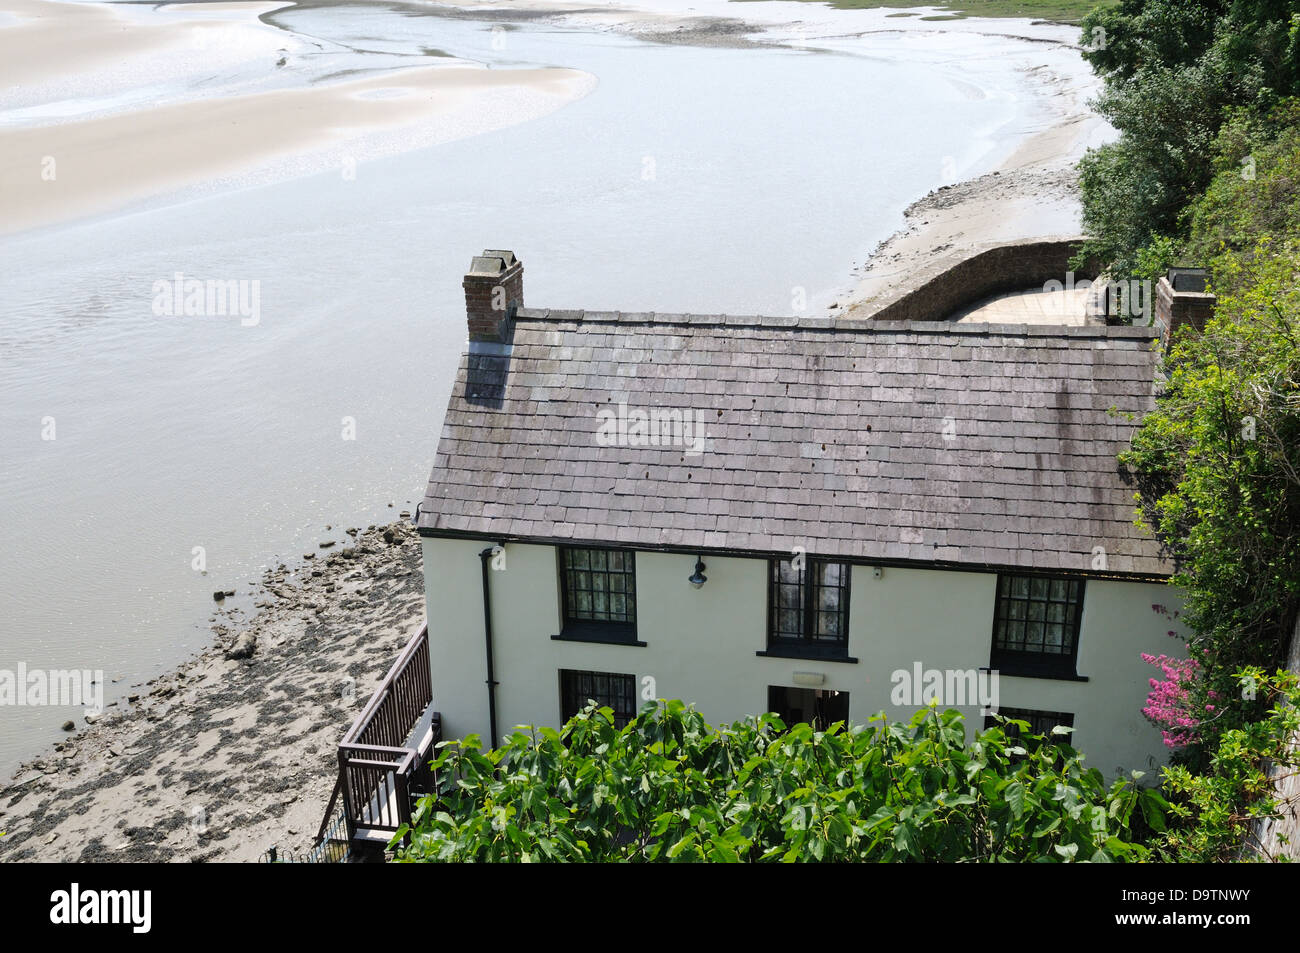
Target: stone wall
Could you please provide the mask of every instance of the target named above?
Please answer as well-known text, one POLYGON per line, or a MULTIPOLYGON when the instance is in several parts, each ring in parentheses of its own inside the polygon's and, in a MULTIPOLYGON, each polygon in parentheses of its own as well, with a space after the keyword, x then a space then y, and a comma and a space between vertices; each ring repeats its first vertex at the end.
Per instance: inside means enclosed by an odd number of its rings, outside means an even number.
MULTIPOLYGON (((1253 844, 1246 844, 1246 850, 1266 853, 1277 860, 1284 857, 1292 861, 1300 861, 1300 773, 1293 768, 1279 769, 1274 768, 1273 776, 1287 775, 1276 783, 1276 795, 1279 800, 1280 818, 1264 820, 1256 825, 1253 844)), ((1298 617, 1294 628, 1287 661, 1287 668, 1300 674, 1300 617, 1298 617)), ((1300 749, 1300 735, 1292 739, 1293 747, 1300 749)))
MULTIPOLYGON (((855 307, 853 316, 882 321, 943 321, 964 307, 995 295, 1037 287, 1053 280, 1065 284, 1070 272, 1069 261, 1076 253, 1084 238, 1073 236, 1000 243, 961 259, 943 259, 916 276, 908 289, 899 289, 855 307)), ((1074 281, 1096 278, 1097 270, 1093 262, 1074 272, 1074 281)))

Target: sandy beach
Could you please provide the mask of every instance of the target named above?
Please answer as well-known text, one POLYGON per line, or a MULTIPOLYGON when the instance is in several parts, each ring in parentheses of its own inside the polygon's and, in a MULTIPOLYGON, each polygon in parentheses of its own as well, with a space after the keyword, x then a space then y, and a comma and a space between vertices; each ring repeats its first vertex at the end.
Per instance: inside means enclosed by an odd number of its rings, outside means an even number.
POLYGON ((134 687, 125 704, 112 703, 93 725, 77 717, 76 729, 43 756, 24 764, 0 792, 0 861, 255 861, 273 844, 283 851, 311 846, 334 784, 338 740, 423 619, 423 581, 418 538, 407 520, 389 526, 348 530, 342 543, 236 589, 240 601, 253 603, 251 620, 232 600, 217 610, 213 646, 165 677, 134 687), (257 645, 250 659, 226 659, 226 653, 240 637, 250 636, 257 645))
POLYGON ((1088 147, 1104 141, 1110 129, 1102 119, 1089 111, 1082 97, 1071 91, 1061 94, 1059 119, 1024 142, 997 170, 974 179, 942 187, 917 200, 904 213, 906 225, 875 249, 859 271, 856 282, 841 295, 836 313, 851 318, 866 317, 905 289, 916 287, 972 254, 999 242, 1079 233, 1080 213, 1075 165, 1088 147))
POLYGON ((296 174, 336 167, 344 175, 381 149, 425 147, 539 117, 588 93, 596 84, 593 76, 567 69, 488 70, 468 63, 376 70, 372 74, 224 96, 247 82, 213 92, 197 88, 181 102, 132 104, 130 83, 143 83, 156 57, 171 63, 193 56, 190 69, 197 74, 221 60, 228 45, 236 62, 252 59, 271 77, 293 52, 283 33, 260 22, 256 17, 286 4, 264 3, 180 4, 166 8, 168 23, 150 24, 106 6, 46 0, 11 0, 6 6, 19 20, 0 29, 0 82, 17 89, 13 100, 32 103, 29 112, 68 95, 62 79, 77 64, 86 83, 101 92, 122 83, 124 108, 113 108, 112 99, 90 115, 60 116, 0 130, 0 235, 128 207, 134 202, 201 184, 208 188, 242 183, 241 174, 293 158, 296 174), (388 140, 377 149, 367 137, 401 131, 400 145, 388 140), (113 70, 104 77, 97 71, 108 64, 113 70))
POLYGON ((232 177, 279 157, 334 148, 344 152, 332 165, 347 174, 347 144, 365 133, 436 122, 436 133, 422 137, 423 145, 486 132, 515 122, 520 110, 535 116, 561 106, 591 87, 591 76, 572 70, 487 71, 473 68, 429 67, 316 87, 186 103, 79 122, 0 132, 0 179, 2 231, 17 231, 123 207, 134 201, 198 183, 232 177), (56 179, 41 178, 46 156, 55 161, 56 179))

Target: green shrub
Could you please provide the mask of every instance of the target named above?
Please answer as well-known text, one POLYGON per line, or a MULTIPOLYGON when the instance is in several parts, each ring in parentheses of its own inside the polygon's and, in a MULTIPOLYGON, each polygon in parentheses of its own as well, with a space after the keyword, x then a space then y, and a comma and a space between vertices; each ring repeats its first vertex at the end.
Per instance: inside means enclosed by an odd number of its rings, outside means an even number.
POLYGON ((1243 857, 1243 846, 1252 849, 1254 857, 1275 858, 1283 844, 1259 842, 1255 834, 1260 819, 1279 816, 1279 800, 1270 768, 1285 776, 1300 769, 1300 752, 1295 747, 1296 733, 1300 728, 1300 682, 1295 673, 1284 670, 1267 677, 1261 668, 1249 668, 1237 674, 1243 693, 1258 697, 1268 707, 1264 719, 1223 733, 1206 773, 1194 774, 1185 766, 1170 766, 1163 771, 1163 789, 1169 800, 1168 828, 1158 844, 1169 860, 1196 862, 1232 861, 1243 857))
POLYGON ((1162 826, 1163 801, 1157 793, 1136 786, 1138 776, 1108 785, 1064 739, 1070 728, 1057 728, 1053 737, 1012 734, 999 724, 967 740, 961 713, 924 709, 907 723, 887 723, 882 713, 868 726, 833 725, 825 732, 800 723, 787 729, 774 714, 711 728, 694 708, 672 701, 648 704, 627 727, 616 729, 610 709, 587 708, 561 729, 518 730, 498 750, 482 751, 476 736, 445 744, 434 763, 442 782, 441 794, 421 800, 401 861, 1010 861, 1143 860, 1148 851, 1135 841, 1148 824, 1162 826))

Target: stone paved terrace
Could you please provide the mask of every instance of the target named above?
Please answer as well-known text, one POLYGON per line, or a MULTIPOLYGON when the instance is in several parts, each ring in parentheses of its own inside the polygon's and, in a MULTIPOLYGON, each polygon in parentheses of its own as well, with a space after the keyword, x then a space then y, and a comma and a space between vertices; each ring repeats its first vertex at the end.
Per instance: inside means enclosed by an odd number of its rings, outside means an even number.
POLYGON ((1074 288, 1058 291, 1045 291, 1040 287, 988 297, 952 314, 950 320, 963 323, 979 322, 1001 324, 1061 325, 1076 327, 1105 325, 1104 317, 1096 313, 1089 290, 1074 288))

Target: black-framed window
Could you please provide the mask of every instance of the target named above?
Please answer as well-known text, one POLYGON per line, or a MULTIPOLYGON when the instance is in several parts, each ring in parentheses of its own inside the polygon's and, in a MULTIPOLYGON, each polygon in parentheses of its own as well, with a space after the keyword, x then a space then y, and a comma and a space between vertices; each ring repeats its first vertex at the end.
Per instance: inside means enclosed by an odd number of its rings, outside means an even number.
MULTIPOLYGON (((1029 723, 1028 734, 1043 736, 1045 742, 1053 744, 1068 743, 1069 736, 1052 736, 1052 729, 1057 726, 1074 727, 1074 713, 1065 712, 1010 708, 1000 708, 997 713, 1004 718, 1024 721, 1029 723)), ((1022 733, 1018 726, 1004 723, 1002 726, 1009 739, 1019 739, 1022 733)), ((985 730, 1000 724, 995 716, 990 715, 985 718, 985 730)), ((1013 756, 1013 761, 1022 760, 1024 756, 1013 756)), ((1027 744, 1022 746, 1028 748, 1027 744)))
POLYGON ((608 706, 613 710, 616 727, 624 727, 635 715, 635 675, 579 670, 560 670, 561 713, 562 723, 566 722, 593 701, 600 707, 608 706))
POLYGON ((768 711, 777 713, 788 728, 800 723, 808 723, 818 730, 824 730, 837 721, 843 721, 847 726, 849 715, 849 692, 782 686, 768 686, 768 711))
POLYGON ((1076 676, 1076 665, 1084 592, 1084 579, 1002 574, 998 578, 990 667, 1008 675, 1016 675, 1072 678, 1076 676))
POLYGON ((562 547, 559 552, 563 613, 564 636, 585 637, 600 641, 634 641, 636 628, 636 600, 635 553, 631 550, 562 547))
POLYGON ((800 654, 843 655, 847 652, 848 640, 850 564, 806 558, 770 560, 769 581, 768 650, 789 650, 800 654))

